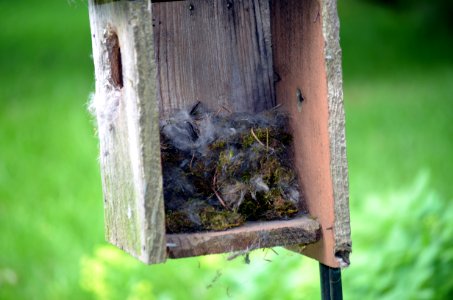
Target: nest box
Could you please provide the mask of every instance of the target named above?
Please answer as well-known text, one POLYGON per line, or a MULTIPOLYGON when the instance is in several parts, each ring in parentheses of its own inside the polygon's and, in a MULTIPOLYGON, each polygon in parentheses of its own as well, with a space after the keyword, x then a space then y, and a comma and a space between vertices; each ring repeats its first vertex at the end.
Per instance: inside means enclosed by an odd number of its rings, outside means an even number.
POLYGON ((348 266, 351 247, 348 196, 348 177, 345 140, 339 24, 335 0, 211 0, 163 1, 89 0, 89 6, 96 80, 96 91, 93 102, 97 117, 104 198, 106 237, 110 242, 146 263, 159 263, 167 259, 277 246, 287 246, 332 267, 348 266), (223 105, 233 111, 257 113, 281 104, 289 113, 295 151, 295 165, 308 211, 312 217, 303 217, 285 221, 253 222, 237 228, 224 231, 183 234, 166 234, 160 149, 159 121, 177 109, 186 108, 199 100, 214 110, 223 105))

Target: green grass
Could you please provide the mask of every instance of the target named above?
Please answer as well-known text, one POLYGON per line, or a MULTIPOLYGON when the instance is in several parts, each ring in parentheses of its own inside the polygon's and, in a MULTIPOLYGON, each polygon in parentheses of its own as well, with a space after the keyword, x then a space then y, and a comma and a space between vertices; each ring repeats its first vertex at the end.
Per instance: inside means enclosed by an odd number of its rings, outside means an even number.
POLYGON ((0 234, 0 299, 86 298, 90 295, 79 287, 80 259, 83 254, 92 251, 94 244, 102 243, 103 238, 102 217, 102 196, 99 185, 99 173, 96 155, 97 147, 92 124, 85 108, 93 78, 90 57, 89 33, 86 7, 69 6, 65 1, 55 1, 45 5, 25 3, 0 3, 2 30, 0 34, 1 48, 0 63, 2 71, 0 75, 0 141, 0 234))
MULTIPOLYGON (((231 299, 315 299, 319 297, 319 288, 317 262, 278 248, 278 255, 269 250, 252 252, 250 264, 245 264, 241 257, 229 262, 225 255, 171 261, 163 265, 145 266, 104 242, 102 199, 97 153, 97 142, 91 118, 86 111, 88 96, 93 90, 93 72, 86 2, 42 1, 0 3, 0 159, 0 299, 231 299)), ((453 282, 449 276, 453 263, 453 212, 450 204, 453 199, 451 180, 453 140, 453 62, 450 57, 453 39, 443 31, 430 34, 423 22, 423 12, 407 10, 397 12, 368 3, 349 0, 340 2, 344 62, 344 84, 350 176, 353 245, 352 266, 343 272, 345 299, 447 299, 453 296, 453 282)))

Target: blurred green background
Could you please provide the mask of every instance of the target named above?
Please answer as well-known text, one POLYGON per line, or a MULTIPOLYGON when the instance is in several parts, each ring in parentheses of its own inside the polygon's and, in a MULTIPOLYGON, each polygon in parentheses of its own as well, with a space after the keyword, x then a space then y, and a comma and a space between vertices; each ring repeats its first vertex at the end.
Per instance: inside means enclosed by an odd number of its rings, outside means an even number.
MULTIPOLYGON (((87 4, 83 1, 47 0, 0 1, 0 299, 319 299, 319 283, 318 264, 314 261, 282 249, 254 251, 248 265, 241 256, 229 262, 228 254, 172 261, 163 265, 145 266, 104 242, 102 198, 97 145, 93 122, 86 108, 89 95, 94 89, 87 4)), ((339 5, 344 66, 344 88, 350 180, 353 250, 351 267, 342 272, 345 299, 453 299, 453 44, 450 0, 432 2, 402 0, 372 1, 342 0, 339 5)))

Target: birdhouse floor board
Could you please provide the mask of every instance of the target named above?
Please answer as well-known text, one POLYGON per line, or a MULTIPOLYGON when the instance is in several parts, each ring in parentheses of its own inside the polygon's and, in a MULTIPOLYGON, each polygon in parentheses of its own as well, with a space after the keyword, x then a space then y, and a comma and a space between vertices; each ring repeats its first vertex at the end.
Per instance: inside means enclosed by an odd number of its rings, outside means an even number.
POLYGON ((298 218, 290 220, 283 220, 263 222, 249 222, 240 227, 218 232, 212 232, 185 234, 166 234, 168 256, 171 258, 179 258, 228 252, 249 250, 279 246, 285 246, 299 244, 311 244, 317 242, 321 237, 321 228, 319 223, 315 220, 307 216, 303 216, 298 218))

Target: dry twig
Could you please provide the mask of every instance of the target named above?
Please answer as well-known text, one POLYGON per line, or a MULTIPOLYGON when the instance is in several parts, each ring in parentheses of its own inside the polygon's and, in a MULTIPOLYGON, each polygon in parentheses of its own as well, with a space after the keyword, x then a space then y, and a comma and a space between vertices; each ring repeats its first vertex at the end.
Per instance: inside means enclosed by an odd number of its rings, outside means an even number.
POLYGON ((213 179, 213 183, 212 188, 213 191, 220 203, 224 208, 229 209, 229 208, 224 201, 216 189, 217 177, 217 171, 214 175, 213 179))
POLYGON ((251 133, 254 138, 255 138, 258 143, 264 147, 266 147, 259 139, 256 135, 253 130, 253 128, 249 129, 251 130, 251 133))

